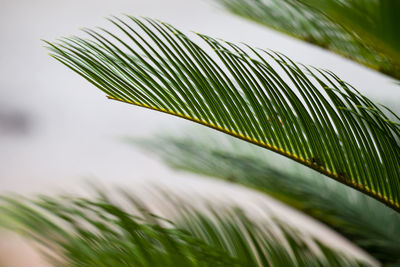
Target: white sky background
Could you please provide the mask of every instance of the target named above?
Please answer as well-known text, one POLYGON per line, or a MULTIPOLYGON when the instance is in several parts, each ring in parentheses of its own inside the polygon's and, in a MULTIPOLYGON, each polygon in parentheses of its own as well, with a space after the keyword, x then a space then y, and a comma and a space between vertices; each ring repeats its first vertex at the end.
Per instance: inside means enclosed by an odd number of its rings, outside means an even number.
POLYGON ((80 0, 59 1, 55 0, 0 0, 0 112, 21 112, 27 115, 31 127, 26 135, 8 133, 0 135, 0 189, 24 192, 41 190, 48 185, 62 186, 70 182, 74 184, 83 177, 88 178, 94 177, 106 181, 126 181, 132 179, 176 179, 187 175, 177 175, 166 169, 156 161, 143 155, 129 146, 120 143, 116 138, 120 136, 144 136, 159 132, 170 132, 195 126, 191 123, 166 115, 107 100, 102 93, 80 77, 47 55, 39 39, 53 40, 58 37, 79 34, 80 27, 110 26, 103 17, 124 13, 155 18, 168 22, 187 32, 191 30, 232 41, 243 42, 262 48, 270 48, 284 53, 298 62, 329 69, 375 100, 393 106, 400 101, 400 87, 395 86, 389 79, 359 65, 323 50, 285 36, 263 27, 226 13, 218 8, 209 0, 116 0, 112 1, 80 0))
POLYGON ((362 92, 376 101, 384 103, 399 111, 400 95, 400 86, 395 86, 390 79, 343 58, 229 14, 219 9, 209 0, 67 0, 0 0, 0 112, 21 112, 26 114, 31 125, 28 134, 2 133, 0 123, 0 191, 27 192, 40 192, 81 186, 83 178, 95 178, 106 183, 125 184, 147 180, 163 180, 175 186, 183 187, 189 183, 199 188, 208 189, 211 183, 200 181, 187 174, 172 172, 154 159, 117 140, 118 136, 145 136, 161 132, 172 132, 195 127, 192 123, 170 116, 107 100, 103 94, 86 81, 47 55, 39 39, 53 40, 58 37, 79 34, 79 27, 108 26, 104 16, 126 14, 155 18, 168 22, 185 32, 191 30, 230 41, 245 42, 254 46, 273 49, 285 54, 295 61, 331 70, 362 92))

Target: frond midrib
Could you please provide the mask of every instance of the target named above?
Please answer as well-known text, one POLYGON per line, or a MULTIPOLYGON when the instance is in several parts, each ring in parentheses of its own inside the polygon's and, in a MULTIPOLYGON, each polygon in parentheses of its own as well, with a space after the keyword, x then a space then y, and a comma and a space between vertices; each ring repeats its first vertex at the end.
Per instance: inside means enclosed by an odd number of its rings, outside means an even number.
POLYGON ((285 150, 276 146, 264 142, 260 140, 254 139, 236 132, 230 130, 194 117, 180 113, 144 104, 138 102, 134 102, 111 96, 108 95, 107 98, 121 102, 156 111, 164 113, 185 119, 208 127, 221 132, 269 150, 279 154, 304 165, 320 173, 341 183, 349 186, 372 197, 399 212, 400 212, 400 204, 378 193, 363 185, 341 175, 327 169, 323 166, 285 150))

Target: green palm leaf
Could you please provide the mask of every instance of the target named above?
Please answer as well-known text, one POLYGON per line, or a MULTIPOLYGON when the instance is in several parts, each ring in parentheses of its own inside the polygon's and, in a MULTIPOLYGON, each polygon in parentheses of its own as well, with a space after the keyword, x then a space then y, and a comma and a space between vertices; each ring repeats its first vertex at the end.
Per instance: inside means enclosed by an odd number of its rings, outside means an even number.
POLYGON ((222 7, 235 14, 308 42, 330 50, 400 80, 400 46, 398 14, 400 7, 398 0, 374 0, 370 1, 360 0, 347 0, 341 1, 329 0, 215 0, 222 7))
POLYGON ((170 114, 199 123, 270 150, 296 161, 340 182, 346 184, 375 198, 396 210, 400 210, 400 143, 400 124, 392 121, 373 103, 331 72, 299 66, 280 54, 250 47, 245 45, 240 46, 197 34, 208 48, 202 48, 188 37, 170 25, 149 20, 140 20, 130 16, 129 23, 117 18, 110 20, 120 32, 120 37, 106 30, 96 31, 84 30, 91 36, 91 40, 74 37, 64 39, 57 43, 48 43, 53 56, 102 90, 109 98, 170 114))
POLYGON ((238 183, 263 192, 318 219, 342 234, 384 264, 396 264, 400 262, 400 240, 396 237, 400 236, 400 215, 388 207, 361 193, 339 183, 326 179, 321 179, 320 175, 306 170, 297 168, 288 162, 283 162, 262 150, 251 147, 243 142, 233 142, 236 140, 197 134, 191 137, 158 136, 146 139, 127 139, 131 143, 142 148, 146 152, 154 153, 170 166, 174 168, 221 179, 231 182, 238 183), (273 167, 279 161, 280 168, 273 167))
POLYGON ((370 266, 368 262, 335 250, 317 240, 307 237, 284 223, 276 220, 272 223, 256 223, 249 219, 242 211, 235 209, 223 211, 210 210, 209 216, 178 200, 165 201, 178 215, 174 222, 160 218, 147 210, 137 197, 124 193, 135 204, 122 206, 104 196, 91 199, 68 197, 42 197, 38 199, 4 198, 0 205, 1 218, 9 220, 7 226, 46 247, 52 254, 47 254, 49 261, 57 266, 211 266, 358 266, 370 266))

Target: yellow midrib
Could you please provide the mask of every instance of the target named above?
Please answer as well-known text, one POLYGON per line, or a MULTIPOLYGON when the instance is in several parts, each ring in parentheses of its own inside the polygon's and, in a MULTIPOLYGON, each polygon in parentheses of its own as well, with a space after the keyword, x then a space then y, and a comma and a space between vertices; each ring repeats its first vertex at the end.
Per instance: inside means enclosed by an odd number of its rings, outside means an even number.
POLYGON ((161 112, 179 117, 188 120, 195 122, 214 129, 251 143, 267 149, 282 155, 296 161, 325 175, 342 183, 352 187, 376 199, 394 209, 400 212, 400 204, 365 186, 350 179, 344 177, 321 166, 316 163, 285 150, 274 145, 269 144, 264 142, 227 129, 217 125, 180 113, 174 111, 168 110, 154 106, 150 106, 145 104, 107 95, 107 98, 141 107, 161 112))

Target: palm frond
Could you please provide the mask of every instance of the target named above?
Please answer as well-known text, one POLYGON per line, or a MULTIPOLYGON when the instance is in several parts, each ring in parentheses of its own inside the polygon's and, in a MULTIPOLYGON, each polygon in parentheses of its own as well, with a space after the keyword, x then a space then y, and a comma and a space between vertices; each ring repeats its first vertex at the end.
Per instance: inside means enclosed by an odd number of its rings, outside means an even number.
POLYGON ((371 1, 357 0, 346 0, 340 1, 330 0, 223 0, 214 0, 221 6, 232 13, 308 42, 332 51, 395 78, 400 79, 400 55, 399 24, 397 16, 400 6, 397 0, 375 0, 371 1))
POLYGON ((63 39, 57 43, 48 43, 52 56, 82 76, 104 92, 109 98, 177 116, 209 127, 270 150, 296 161, 340 182, 366 193, 396 210, 400 211, 400 123, 389 119, 379 107, 331 72, 299 66, 283 55, 273 52, 217 40, 200 34, 196 34, 209 48, 202 48, 188 37, 170 25, 148 19, 140 20, 129 16, 129 23, 117 18, 109 19, 119 31, 120 36, 103 29, 99 31, 84 30, 91 36, 91 40, 74 37, 63 39))
POLYGON ((174 168, 225 180, 231 182, 238 183, 265 193, 310 215, 328 225, 343 235, 384 264, 396 264, 400 262, 400 240, 396 237, 400 236, 400 215, 391 209, 369 197, 357 191, 331 180, 321 179, 320 175, 303 169, 295 168, 299 167, 272 157, 264 151, 230 138, 216 138, 207 134, 201 135, 191 135, 184 137, 162 136, 143 139, 128 139, 128 141, 150 153, 160 156, 165 163, 174 168), (272 166, 277 165, 279 160, 279 169, 272 166))
POLYGON ((8 225, 12 229, 33 239, 46 247, 50 251, 47 255, 52 263, 58 266, 257 266, 370 266, 367 262, 339 252, 315 240, 307 238, 299 232, 282 222, 274 221, 275 230, 271 228, 272 223, 260 225, 253 222, 241 211, 236 209, 219 212, 211 210, 212 215, 208 215, 182 203, 173 202, 175 211, 180 214, 175 223, 163 219, 147 210, 137 197, 128 194, 128 199, 133 201, 134 205, 128 205, 124 207, 103 196, 94 200, 70 197, 43 197, 36 199, 3 198, 1 206, 2 219, 6 218, 13 223, 8 225))

